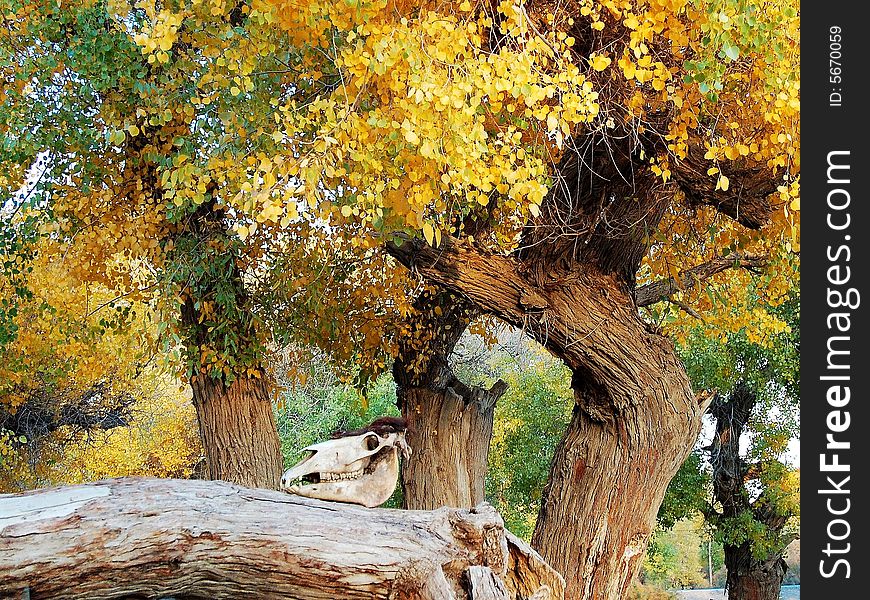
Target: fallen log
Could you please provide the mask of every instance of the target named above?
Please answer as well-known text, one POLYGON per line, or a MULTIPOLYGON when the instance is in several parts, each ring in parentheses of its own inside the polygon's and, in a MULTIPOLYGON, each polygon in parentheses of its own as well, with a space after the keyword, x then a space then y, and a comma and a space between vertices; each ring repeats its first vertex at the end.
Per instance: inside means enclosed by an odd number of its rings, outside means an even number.
POLYGON ((0 597, 42 599, 162 598, 223 600, 236 598, 473 600, 562 600, 565 582, 529 546, 506 531, 496 510, 485 503, 471 510, 444 508, 432 511, 376 509, 309 499, 269 490, 251 489, 222 482, 136 478, 121 479, 0 496, 0 597))

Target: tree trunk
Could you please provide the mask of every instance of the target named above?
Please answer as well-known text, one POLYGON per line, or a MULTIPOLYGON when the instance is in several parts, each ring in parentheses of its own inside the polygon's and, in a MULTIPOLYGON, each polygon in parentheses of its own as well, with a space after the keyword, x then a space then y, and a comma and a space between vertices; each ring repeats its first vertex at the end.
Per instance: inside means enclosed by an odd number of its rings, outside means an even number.
POLYGON ((403 489, 406 506, 413 509, 430 510, 443 506, 469 508, 484 501, 484 488, 496 401, 505 392, 506 384, 499 382, 490 390, 478 390, 476 394, 460 395, 452 387, 439 391, 429 388, 413 388, 404 390, 402 402, 403 413, 409 424, 408 442, 414 451, 411 459, 405 464, 403 474, 403 489))
POLYGON ((271 399, 269 381, 264 373, 260 378, 237 377, 228 388, 221 380, 201 375, 192 380, 193 400, 197 413, 201 440, 205 452, 209 478, 227 481, 250 487, 277 489, 283 469, 283 461, 271 399))
MULTIPOLYGON (((747 528, 746 517, 751 516, 755 523, 767 529, 766 535, 779 534, 787 523, 788 517, 775 510, 768 504, 765 489, 753 503, 745 482, 751 475, 749 466, 740 454, 740 440, 757 403, 757 394, 744 382, 738 382, 728 397, 717 396, 710 407, 710 413, 716 420, 716 433, 710 448, 713 477, 714 498, 722 507, 721 513, 707 515, 720 526, 727 527, 747 528)), ((752 545, 748 540, 738 544, 724 544, 725 563, 727 574, 726 586, 730 600, 778 600, 781 586, 787 570, 781 551, 774 551, 759 559, 753 556, 752 545)), ((744 540, 750 534, 744 533, 744 540)))
POLYGON ((671 343, 640 319, 635 291, 637 273, 650 248, 650 234, 656 230, 680 187, 691 205, 711 205, 753 229, 765 224, 773 208, 768 198, 775 190, 776 178, 764 170, 736 169, 728 174, 734 189, 710 192, 702 144, 690 143, 687 158, 671 163, 676 184, 663 184, 651 172, 639 168, 638 156, 655 156, 663 152, 660 136, 645 134, 631 124, 602 136, 597 130, 580 133, 554 170, 554 180, 536 216, 525 226, 519 245, 511 256, 493 255, 470 242, 444 236, 436 250, 417 238, 387 244, 388 253, 432 283, 454 291, 484 312, 488 312, 527 332, 572 369, 576 406, 573 420, 554 458, 535 534, 537 547, 566 578, 568 599, 618 600, 637 571, 666 488, 698 436, 704 409, 695 398, 687 375, 671 343))
POLYGON ((406 328, 411 334, 402 340, 393 369, 394 378, 397 384, 397 402, 408 425, 408 442, 414 453, 403 465, 402 482, 405 507, 410 509, 429 510, 444 506, 470 508, 484 501, 485 478, 496 402, 508 387, 500 380, 489 389, 466 385, 458 380, 449 365, 449 357, 469 323, 481 313, 468 300, 447 290, 425 290, 415 301, 413 313, 409 316, 406 328))
POLYGON ((487 255, 467 245, 447 239, 436 251, 411 240, 389 250, 393 255, 434 282, 460 290, 480 307, 525 330, 571 367, 576 404, 573 419, 556 452, 532 544, 566 579, 566 598, 589 600, 619 600, 638 571, 666 487, 691 449, 699 431, 704 407, 697 402, 685 371, 670 342, 648 328, 638 315, 630 293, 617 277, 586 269, 562 275, 531 273, 524 264, 509 257, 487 255))
POLYGON ((725 544, 724 549, 727 578, 726 586, 729 600, 779 600, 782 584, 787 570, 787 566, 783 558, 778 554, 765 560, 758 560, 753 558, 749 544, 744 544, 737 546, 725 544))
POLYGON ((247 597, 311 599, 513 599, 562 599, 564 582, 531 548, 505 531, 499 514, 487 504, 469 510, 443 509, 434 512, 369 509, 352 505, 319 501, 268 490, 251 489, 218 482, 126 478, 0 497, 0 597, 71 600, 133 597, 223 600, 247 597))
POLYGON ((264 350, 260 344, 257 329, 257 315, 251 308, 241 269, 236 258, 238 251, 233 240, 227 233, 224 210, 216 204, 217 183, 212 182, 207 189, 213 200, 201 204, 185 224, 186 228, 176 239, 176 251, 182 252, 191 246, 196 249, 187 251, 186 261, 199 261, 199 267, 207 273, 208 268, 224 270, 219 277, 205 277, 195 269, 184 281, 181 290, 181 336, 187 351, 187 360, 195 372, 190 380, 209 477, 246 486, 278 489, 283 467, 283 459, 272 404, 272 387, 261 361, 264 350), (200 363, 205 347, 232 360, 230 364, 238 364, 234 373, 200 363), (234 335, 227 341, 226 329, 231 329, 234 335))
POLYGON ((616 425, 597 422, 577 405, 565 435, 556 450, 531 544, 555 567, 570 577, 567 581, 566 597, 573 598, 614 600, 623 598, 641 563, 665 491, 677 468, 692 435, 680 424, 668 419, 652 419, 641 410, 630 410, 616 425))

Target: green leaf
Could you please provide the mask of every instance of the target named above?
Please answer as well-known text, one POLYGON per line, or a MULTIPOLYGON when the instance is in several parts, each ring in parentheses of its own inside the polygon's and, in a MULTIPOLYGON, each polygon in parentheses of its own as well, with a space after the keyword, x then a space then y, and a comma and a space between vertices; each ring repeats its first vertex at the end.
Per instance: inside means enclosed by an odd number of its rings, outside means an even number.
POLYGON ((723 46, 723 50, 725 54, 730 60, 735 61, 739 58, 739 48, 735 45, 727 43, 723 46))

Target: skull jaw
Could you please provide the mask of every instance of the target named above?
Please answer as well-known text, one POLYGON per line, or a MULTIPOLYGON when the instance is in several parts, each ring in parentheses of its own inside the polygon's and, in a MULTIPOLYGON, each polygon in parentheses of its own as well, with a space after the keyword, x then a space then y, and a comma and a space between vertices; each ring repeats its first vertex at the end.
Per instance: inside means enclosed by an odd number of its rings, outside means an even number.
POLYGON ((284 491, 305 497, 324 500, 358 504, 371 508, 379 506, 388 500, 395 489, 398 478, 399 469, 398 452, 394 449, 390 449, 386 457, 376 463, 371 473, 365 473, 357 479, 351 480, 324 482, 314 484, 285 486, 284 491))
MULTIPOLYGON (((338 475, 364 471, 369 465, 370 459, 367 457, 345 465, 332 464, 322 465, 313 462, 307 459, 293 467, 285 471, 281 479, 281 488, 287 490, 291 487, 301 487, 299 486, 290 486, 290 483, 306 475, 325 471, 331 473, 338 475)), ((339 482, 324 482, 327 483, 341 483, 339 482)), ((351 479, 348 483, 355 481, 351 479)), ((309 484, 312 485, 320 485, 318 484, 309 484)))

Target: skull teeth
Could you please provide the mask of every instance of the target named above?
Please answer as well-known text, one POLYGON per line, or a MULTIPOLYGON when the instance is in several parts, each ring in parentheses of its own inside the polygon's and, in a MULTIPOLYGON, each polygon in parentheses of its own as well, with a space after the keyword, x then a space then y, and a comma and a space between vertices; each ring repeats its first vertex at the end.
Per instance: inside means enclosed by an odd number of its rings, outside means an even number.
POLYGON ((344 473, 321 473, 320 478, 321 482, 329 482, 358 479, 363 473, 363 469, 358 469, 360 470, 344 473))

